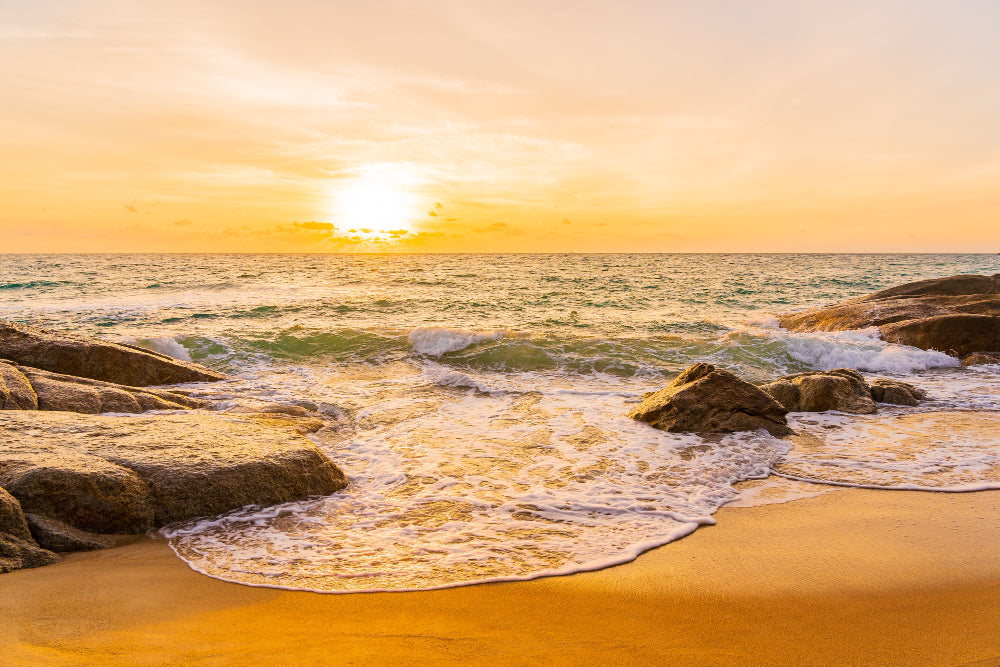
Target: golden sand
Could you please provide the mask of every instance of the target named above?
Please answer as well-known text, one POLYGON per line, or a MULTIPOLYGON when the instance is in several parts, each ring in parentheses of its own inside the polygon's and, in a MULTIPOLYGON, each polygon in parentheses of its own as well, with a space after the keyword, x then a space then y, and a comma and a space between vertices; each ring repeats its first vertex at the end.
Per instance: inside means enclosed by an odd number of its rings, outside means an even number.
POLYGON ((789 503, 749 508, 724 508, 715 515, 719 523, 617 568, 565 577, 414 593, 326 595, 247 587, 214 580, 192 572, 159 540, 139 538, 110 551, 70 555, 57 566, 0 575, 0 665, 155 665, 166 664, 249 665, 369 664, 373 663, 751 665, 1000 665, 1000 491, 954 494, 845 489, 789 503))

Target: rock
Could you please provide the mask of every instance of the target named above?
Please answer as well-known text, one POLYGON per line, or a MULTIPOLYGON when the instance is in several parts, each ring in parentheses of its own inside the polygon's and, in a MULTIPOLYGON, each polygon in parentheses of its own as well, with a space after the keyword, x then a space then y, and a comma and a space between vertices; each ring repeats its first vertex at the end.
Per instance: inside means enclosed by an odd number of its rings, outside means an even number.
POLYGON ((57 555, 37 545, 31 535, 24 515, 18 500, 2 488, 0 488, 0 574, 18 569, 36 567, 51 564, 60 560, 57 555))
POLYGON ((0 358, 9 359, 19 364, 53 372, 132 386, 162 385, 178 383, 225 380, 226 376, 193 363, 134 346, 95 339, 68 333, 51 331, 8 322, 0 322, 0 358))
POLYGON ((65 413, 8 411, 0 413, 0 484, 18 498, 26 511, 57 519, 74 527, 98 533, 140 532, 172 521, 223 513, 249 504, 270 505, 336 492, 346 486, 346 476, 309 441, 274 420, 201 413, 148 416, 96 416, 65 413))
POLYGON ((1000 364, 1000 353, 977 352, 965 357, 962 361, 962 365, 967 367, 972 366, 981 365, 1000 364))
POLYGON ((785 418, 787 410, 767 394, 729 372, 705 363, 699 363, 688 368, 665 388, 646 396, 638 406, 628 413, 628 417, 648 423, 656 428, 673 432, 731 432, 764 429, 778 437, 792 433, 785 418))
POLYGON ((0 573, 10 572, 15 570, 31 568, 54 564, 60 560, 57 554, 42 548, 31 542, 2 533, 0 533, 0 573))
POLYGON ((25 540, 30 540, 32 539, 27 522, 19 501, 4 489, 0 487, 0 533, 5 534, 25 540))
POLYGON ((954 356, 963 357, 976 352, 1000 352, 1000 274, 992 276, 962 275, 905 284, 831 306, 788 314, 779 318, 780 325, 792 331, 832 331, 878 327, 882 338, 890 342, 941 351, 954 356))
POLYGON ((188 408, 206 408, 211 406, 208 402, 163 390, 131 387, 89 379, 59 374, 19 365, 18 370, 30 381, 33 389, 37 395, 38 409, 66 411, 94 414, 109 412, 136 413, 151 410, 178 410, 188 408))
POLYGON ((142 532, 155 526, 152 493, 148 485, 133 471, 104 459, 61 444, 61 439, 70 445, 76 440, 86 437, 88 430, 83 428, 62 438, 58 430, 50 434, 46 433, 56 416, 71 420, 84 418, 66 413, 26 412, 0 413, 0 484, 18 499, 26 512, 56 518, 80 529, 101 533, 129 533, 142 532))
POLYGON ((871 395, 874 401, 881 403, 912 406, 918 405, 919 401, 925 399, 927 395, 926 391, 908 383, 896 380, 881 378, 874 380, 871 384, 871 395))
POLYGON ((22 374, 14 364, 0 360, 0 409, 9 410, 33 410, 38 409, 38 398, 28 379, 22 374))
POLYGON ((33 538, 43 548, 55 552, 87 551, 110 548, 114 545, 113 541, 105 537, 77 529, 63 522, 34 514, 29 513, 25 515, 33 538))
POLYGON ((290 427, 301 435, 306 435, 314 433, 330 425, 328 422, 316 417, 300 417, 277 413, 247 413, 247 415, 263 421, 272 423, 277 425, 290 427))
POLYGON ((831 410, 859 414, 871 414, 877 411, 869 386, 859 372, 849 369, 837 369, 829 371, 814 371, 785 376, 760 388, 780 403, 789 412, 819 412, 831 410))
POLYGON ((963 357, 980 350, 1000 351, 1000 315, 955 314, 930 317, 887 324, 880 327, 880 332, 883 339, 890 342, 941 351, 953 356, 963 357))
POLYGON ((286 415, 294 417, 305 417, 309 415, 309 411, 305 408, 301 406, 276 403, 266 403, 266 404, 243 408, 240 412, 245 412, 263 414, 275 414, 286 415))

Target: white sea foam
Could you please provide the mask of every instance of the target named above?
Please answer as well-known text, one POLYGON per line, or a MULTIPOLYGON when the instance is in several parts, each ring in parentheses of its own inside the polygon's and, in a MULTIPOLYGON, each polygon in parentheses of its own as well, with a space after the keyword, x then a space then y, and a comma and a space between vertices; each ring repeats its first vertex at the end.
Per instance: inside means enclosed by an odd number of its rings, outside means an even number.
POLYGON ((487 332, 480 332, 442 327, 420 327, 411 331, 408 336, 408 340, 415 351, 428 356, 440 356, 446 353, 462 350, 472 345, 483 342, 497 340, 505 336, 504 332, 499 331, 487 332))
POLYGON ((751 480, 737 484, 739 495, 725 506, 730 508, 751 507, 772 504, 781 504, 825 494, 834 489, 828 485, 794 480, 775 475, 771 475, 765 479, 751 480))
POLYGON ((763 329, 769 329, 776 330, 781 328, 779 321, 776 315, 770 312, 757 312, 759 313, 754 313, 748 318, 748 322, 751 326, 763 329))
POLYGON ((470 388, 480 392, 489 394, 500 393, 505 393, 505 390, 492 388, 484 382, 460 371, 436 364, 432 362, 426 365, 423 375, 429 383, 445 387, 462 388, 470 388))
POLYGON ((192 361, 191 357, 187 349, 178 342, 178 338, 183 338, 183 336, 163 336, 157 337, 141 339, 136 342, 137 345, 184 361, 192 361))
POLYGON ((778 334, 791 357, 811 368, 819 370, 830 370, 836 368, 851 368, 863 371, 907 374, 932 368, 961 366, 959 360, 941 352, 894 344, 880 340, 875 328, 857 331, 813 333, 801 334, 782 332, 778 334))
POLYGON ((775 473, 788 478, 834 485, 894 489, 952 491, 956 492, 1000 488, 1000 412, 937 410, 924 412, 900 408, 893 410, 884 407, 881 414, 860 416, 837 413, 803 413, 792 415, 791 424, 798 434, 790 439, 794 447, 775 468, 775 473))
POLYGON ((766 475, 788 446, 764 433, 729 435, 709 442, 693 435, 665 433, 625 418, 624 400, 595 386, 594 391, 485 394, 422 393, 416 399, 407 385, 396 385, 386 394, 356 411, 356 435, 345 442, 318 442, 351 475, 349 490, 325 499, 259 510, 251 509, 225 517, 167 528, 174 549, 199 572, 242 583, 333 592, 423 589, 477 582, 521 579, 593 569, 633 559, 641 551, 671 541, 712 520, 711 513, 735 496, 733 482, 766 475))

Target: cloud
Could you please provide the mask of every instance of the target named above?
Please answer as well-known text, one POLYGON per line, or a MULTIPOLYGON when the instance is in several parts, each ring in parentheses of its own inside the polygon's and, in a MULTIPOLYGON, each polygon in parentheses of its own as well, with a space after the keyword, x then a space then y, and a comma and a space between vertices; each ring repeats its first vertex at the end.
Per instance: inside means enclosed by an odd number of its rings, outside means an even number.
POLYGON ((131 205, 124 205, 123 208, 129 212, 135 214, 133 213, 137 213, 137 211, 135 207, 131 205))
POLYGON ((297 222, 293 223, 294 226, 306 230, 316 230, 331 231, 337 228, 331 223, 310 221, 308 222, 297 222))
POLYGON ((192 221, 189 219, 181 219, 175 221, 171 223, 173 226, 187 226, 192 224, 192 221))

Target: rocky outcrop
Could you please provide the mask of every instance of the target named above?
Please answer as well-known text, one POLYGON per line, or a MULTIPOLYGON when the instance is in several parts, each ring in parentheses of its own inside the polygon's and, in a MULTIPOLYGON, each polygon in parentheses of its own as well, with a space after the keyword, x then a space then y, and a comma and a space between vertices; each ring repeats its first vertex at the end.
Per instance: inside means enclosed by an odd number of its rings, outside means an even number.
POLYGON ((859 372, 852 369, 836 369, 829 371, 811 371, 782 377, 760 387, 791 412, 809 412, 836 411, 858 414, 872 414, 877 412, 876 402, 881 403, 914 406, 926 397, 925 391, 911 384, 897 380, 882 378, 874 380, 869 384, 859 372))
POLYGON ((880 326, 881 337, 888 342, 941 351, 956 357, 964 358, 978 352, 1000 350, 1000 308, 997 315, 983 315, 963 314, 943 315, 914 320, 896 322, 880 326))
POLYGON ((173 521, 226 512, 248 504, 271 505, 334 492, 346 486, 346 476, 310 442, 277 421, 199 413, 170 415, 122 417, 81 415, 62 412, 34 412, 0 411, 0 485, 16 497, 27 512, 57 519, 76 528, 99 533, 139 532, 173 521))
POLYGON ((1000 352, 1000 274, 992 276, 962 275, 905 284, 831 306, 779 316, 780 325, 792 331, 832 331, 878 327, 882 339, 895 343, 936 350, 962 358, 978 352, 1000 352))
POLYGON ((32 540, 26 519, 18 500, 2 488, 0 488, 0 533, 25 540, 32 540))
POLYGON ((879 403, 914 406, 927 397, 926 391, 908 383, 896 380, 880 378, 871 382, 870 387, 872 399, 879 403))
POLYGON ((970 355, 962 360, 962 365, 965 366, 992 365, 1000 365, 1000 353, 991 353, 981 352, 970 355))
POLYGON ((134 346, 95 339, 68 333, 51 331, 8 322, 0 322, 0 358, 11 360, 22 365, 58 373, 137 387, 142 386, 225 380, 226 376, 196 364, 134 346))
POLYGON ((787 410, 770 396, 755 386, 742 380, 730 372, 716 368, 710 364, 700 363, 686 369, 667 387, 644 397, 640 405, 628 413, 628 417, 648 423, 656 428, 674 432, 722 433, 763 429, 776 436, 783 436, 791 433, 785 417, 787 410))
POLYGON ((871 395, 871 389, 861 374, 851 369, 836 369, 829 371, 814 371, 785 376, 760 388, 780 403, 788 412, 818 412, 831 410, 859 414, 874 414, 877 410, 871 395))
POLYGON ((0 360, 0 410, 38 410, 38 397, 28 380, 14 364, 0 360))
POLYGON ((0 574, 18 569, 36 567, 51 564, 60 560, 57 555, 39 546, 34 540, 29 530, 25 516, 17 499, 0 487, 0 574))
POLYGON ((55 411, 68 411, 92 414, 112 412, 123 413, 136 413, 152 410, 178 410, 188 408, 209 408, 211 403, 180 394, 158 389, 133 387, 54 373, 24 366, 0 363, 0 368, 12 368, 22 376, 37 398, 37 409, 55 411))
POLYGON ((54 417, 81 418, 67 413, 0 413, 0 484, 18 499, 26 512, 57 518, 80 529, 102 533, 129 533, 142 532, 154 526, 152 496, 149 486, 133 471, 104 459, 79 450, 71 445, 86 429, 64 438, 71 446, 62 445, 59 430, 47 434, 54 417), (16 419, 23 415, 32 419, 16 419))
POLYGON ((74 528, 64 522, 34 514, 29 513, 25 515, 32 536, 40 547, 55 552, 66 552, 96 550, 109 548, 114 545, 113 541, 105 537, 74 528))

